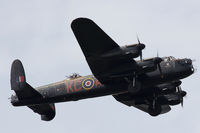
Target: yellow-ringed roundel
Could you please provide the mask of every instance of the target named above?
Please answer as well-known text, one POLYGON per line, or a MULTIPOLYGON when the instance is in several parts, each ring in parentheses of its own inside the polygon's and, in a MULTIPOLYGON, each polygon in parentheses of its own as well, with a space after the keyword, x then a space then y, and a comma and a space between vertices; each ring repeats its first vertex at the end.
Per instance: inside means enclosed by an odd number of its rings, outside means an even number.
POLYGON ((90 78, 86 78, 88 79, 84 79, 82 82, 82 87, 86 90, 91 90, 89 89, 93 88, 94 84, 94 79, 90 78))

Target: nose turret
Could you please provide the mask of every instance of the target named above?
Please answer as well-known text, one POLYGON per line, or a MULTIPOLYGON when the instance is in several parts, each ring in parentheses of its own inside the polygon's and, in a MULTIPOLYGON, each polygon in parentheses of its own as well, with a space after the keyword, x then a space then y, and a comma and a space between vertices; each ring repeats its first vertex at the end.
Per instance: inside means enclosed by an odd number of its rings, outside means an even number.
POLYGON ((190 59, 185 58, 187 59, 180 59, 179 62, 180 64, 185 65, 192 65, 192 60, 190 59))
POLYGON ((175 62, 177 62, 176 65, 176 71, 178 75, 179 75, 183 78, 187 77, 188 76, 189 76, 194 73, 194 69, 192 64, 192 60, 187 58, 183 59, 179 59, 175 62))

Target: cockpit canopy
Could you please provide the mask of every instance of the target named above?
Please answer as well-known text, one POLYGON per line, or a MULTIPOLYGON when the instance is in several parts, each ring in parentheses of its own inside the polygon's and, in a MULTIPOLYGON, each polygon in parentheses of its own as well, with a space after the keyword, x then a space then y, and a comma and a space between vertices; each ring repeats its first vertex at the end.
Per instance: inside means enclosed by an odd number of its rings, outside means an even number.
POLYGON ((83 77, 77 73, 73 73, 67 77, 70 79, 75 79, 81 77, 83 77))
POLYGON ((163 57, 163 60, 164 62, 176 60, 176 58, 172 56, 168 56, 170 57, 163 57))

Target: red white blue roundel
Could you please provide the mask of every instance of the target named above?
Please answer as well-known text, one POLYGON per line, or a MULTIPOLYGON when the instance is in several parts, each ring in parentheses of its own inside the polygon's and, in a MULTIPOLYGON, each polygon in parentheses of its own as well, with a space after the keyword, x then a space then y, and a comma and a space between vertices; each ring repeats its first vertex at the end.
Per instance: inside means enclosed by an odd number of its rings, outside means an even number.
POLYGON ((94 80, 91 78, 89 78, 82 81, 82 87, 86 90, 87 90, 91 89, 94 85, 94 80))

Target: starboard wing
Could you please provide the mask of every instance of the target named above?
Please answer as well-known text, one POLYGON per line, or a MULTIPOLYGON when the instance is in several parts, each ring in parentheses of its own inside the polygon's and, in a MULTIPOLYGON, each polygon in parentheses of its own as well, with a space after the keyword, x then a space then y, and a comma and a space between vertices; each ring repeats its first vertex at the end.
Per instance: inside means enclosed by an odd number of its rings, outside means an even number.
POLYGON ((113 50, 116 49, 120 49, 119 45, 113 40, 97 25, 91 20, 86 18, 78 18, 73 21, 71 25, 72 29, 79 44, 82 50, 90 68, 95 77, 102 83, 109 83, 113 78, 117 78, 119 76, 127 76, 123 74, 125 74, 129 72, 135 65, 135 61, 132 59, 125 59, 127 58, 119 59, 121 58, 107 59, 102 57, 103 54, 113 50))

